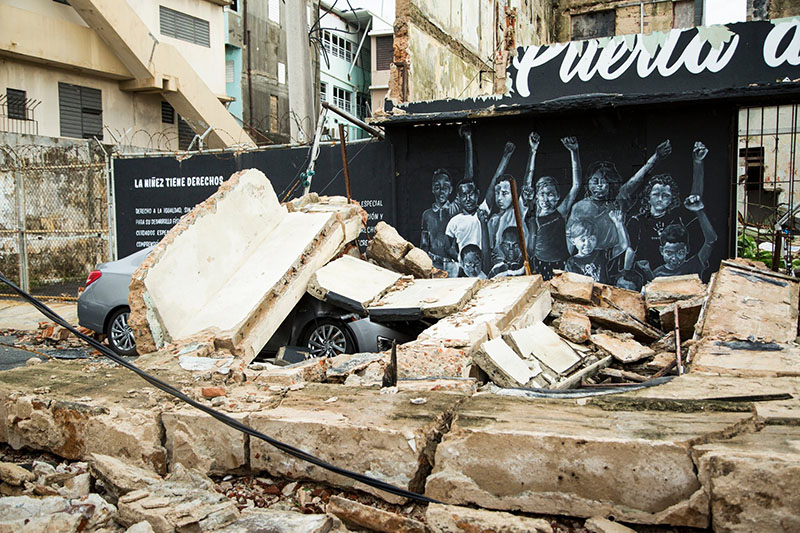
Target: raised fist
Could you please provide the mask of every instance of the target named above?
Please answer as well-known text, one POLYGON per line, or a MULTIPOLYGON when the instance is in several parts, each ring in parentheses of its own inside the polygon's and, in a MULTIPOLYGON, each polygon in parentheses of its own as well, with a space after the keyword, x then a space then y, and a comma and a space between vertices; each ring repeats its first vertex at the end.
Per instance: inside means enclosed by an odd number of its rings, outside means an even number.
POLYGON ((565 148, 572 152, 578 150, 578 142, 577 137, 573 136, 569 136, 561 139, 561 141, 565 148))
POLYGON ((698 162, 703 160, 706 156, 708 154, 708 150, 706 146, 700 141, 696 141, 694 145, 693 152, 693 159, 698 162))

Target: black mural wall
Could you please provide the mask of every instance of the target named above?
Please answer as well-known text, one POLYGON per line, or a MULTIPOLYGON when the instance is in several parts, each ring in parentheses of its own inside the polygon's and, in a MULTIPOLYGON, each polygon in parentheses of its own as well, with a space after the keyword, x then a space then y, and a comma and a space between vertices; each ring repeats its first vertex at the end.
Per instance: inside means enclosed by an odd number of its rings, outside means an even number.
MULTIPOLYGON (((196 155, 180 161, 174 157, 139 157, 114 160, 115 213, 118 257, 122 257, 158 242, 182 215, 214 193, 222 182, 239 170, 251 168, 262 170, 270 180, 280 200, 297 198, 302 193, 301 174, 308 166, 309 147, 272 149, 238 154, 216 154, 196 155)), ((391 193, 391 150, 387 142, 352 143, 348 148, 348 160, 352 180, 351 188, 353 197, 361 202, 369 216, 368 227, 373 228, 376 223, 388 216, 391 193)), ((346 195, 340 146, 322 145, 310 189, 322 195, 346 195)), ((366 246, 366 234, 360 237, 362 249, 366 246)))
POLYGON ((511 179, 515 180, 523 217, 524 241, 532 269, 548 278, 556 268, 592 276, 598 281, 638 289, 654 276, 698 273, 706 280, 729 251, 728 219, 730 211, 730 143, 735 112, 731 106, 663 106, 662 110, 592 111, 544 117, 483 119, 468 126, 394 126, 388 130, 395 154, 398 231, 431 254, 436 266, 456 276, 488 277, 523 274, 522 256, 511 200, 511 179))

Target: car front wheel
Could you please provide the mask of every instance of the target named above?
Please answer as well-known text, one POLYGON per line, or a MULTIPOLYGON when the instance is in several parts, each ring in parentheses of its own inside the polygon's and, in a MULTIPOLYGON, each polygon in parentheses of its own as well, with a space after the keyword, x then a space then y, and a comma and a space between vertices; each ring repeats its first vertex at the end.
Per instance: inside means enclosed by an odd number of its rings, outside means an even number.
POLYGON ((137 355, 135 341, 132 330, 128 324, 128 319, 130 314, 130 310, 126 308, 122 308, 113 313, 109 320, 106 332, 109 346, 119 355, 128 356, 137 355))
POLYGON ((355 343, 345 325, 339 320, 325 318, 317 320, 310 325, 304 337, 303 346, 307 347, 312 357, 333 357, 345 353, 353 353, 355 350, 355 343))

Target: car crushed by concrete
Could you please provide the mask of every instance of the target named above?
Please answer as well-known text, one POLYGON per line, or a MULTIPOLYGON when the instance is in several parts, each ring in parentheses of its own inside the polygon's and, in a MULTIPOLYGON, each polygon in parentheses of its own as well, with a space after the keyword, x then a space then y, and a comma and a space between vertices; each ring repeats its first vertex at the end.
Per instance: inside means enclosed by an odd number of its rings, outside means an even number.
MULTIPOLYGON (((345 199, 308 196, 280 206, 265 176, 251 169, 234 175, 216 194, 187 214, 134 273, 131 285, 131 322, 142 354, 136 364, 205 409, 219 411, 242 426, 231 427, 116 365, 55 362, 0 373, 0 439, 15 449, 39 449, 85 464, 74 469, 105 486, 102 506, 80 507, 90 491, 70 492, 40 472, 0 475, 16 498, 32 498, 50 486, 62 509, 84 509, 90 530, 131 527, 144 520, 154 531, 247 531, 271 520, 283 520, 285 530, 468 531, 470 526, 508 531, 553 531, 552 515, 579 520, 581 527, 602 532, 608 518, 631 525, 704 528, 726 531, 794 529, 798 524, 798 393, 800 389, 800 348, 795 344, 800 290, 797 280, 739 262, 724 262, 707 286, 697 276, 655 279, 641 294, 600 284, 583 276, 561 273, 545 284, 538 275, 490 279, 444 278, 389 226, 380 224, 363 260, 347 253, 363 225, 363 211, 345 199), (415 338, 388 350, 311 359, 281 368, 251 361, 305 294, 378 322, 413 321, 426 325, 415 338), (297 483, 316 483, 342 492, 336 495, 314 487, 298 507, 305 514, 224 498, 226 476, 261 476, 270 490, 295 494, 297 483), (294 456, 261 436, 303 451, 294 456)), ((40 507, 36 520, 57 520, 58 513, 40 507)))

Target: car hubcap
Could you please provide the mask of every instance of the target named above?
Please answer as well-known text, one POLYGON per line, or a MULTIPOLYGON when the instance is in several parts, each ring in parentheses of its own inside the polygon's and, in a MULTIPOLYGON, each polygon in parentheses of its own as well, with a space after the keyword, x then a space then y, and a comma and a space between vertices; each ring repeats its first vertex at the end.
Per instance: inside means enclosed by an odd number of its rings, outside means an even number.
POLYGON ((118 347, 121 351, 127 351, 132 350, 135 346, 135 340, 131 329, 128 324, 128 319, 129 313, 123 313, 118 316, 111 325, 110 332, 110 339, 114 346, 118 347))
POLYGON ((318 327, 312 333, 308 342, 308 347, 313 357, 329 357, 339 355, 346 351, 346 338, 344 333, 338 326, 326 324, 318 327))

